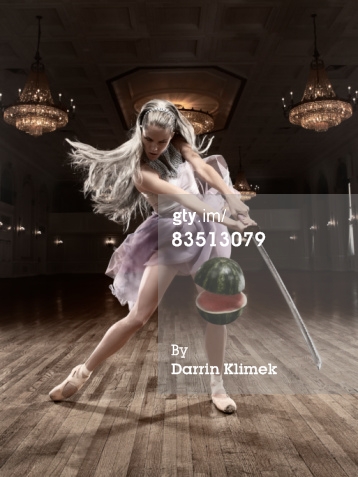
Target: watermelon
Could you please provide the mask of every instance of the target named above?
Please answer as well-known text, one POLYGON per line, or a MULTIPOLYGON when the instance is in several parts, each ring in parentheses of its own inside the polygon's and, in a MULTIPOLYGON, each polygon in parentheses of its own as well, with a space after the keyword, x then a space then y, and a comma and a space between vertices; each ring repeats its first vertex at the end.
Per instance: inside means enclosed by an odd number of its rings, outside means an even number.
POLYGON ((241 314, 247 302, 247 298, 242 292, 245 286, 245 281, 242 269, 234 260, 222 257, 216 257, 205 262, 199 269, 196 274, 194 279, 195 283, 205 290, 199 294, 196 300, 196 305, 199 312, 202 317, 209 322, 214 324, 223 325, 230 323, 238 318, 241 314))
POLYGON ((200 267, 195 276, 195 283, 207 291, 219 294, 230 295, 234 295, 240 293, 245 287, 245 281, 242 269, 234 260, 223 257, 216 257, 207 261, 200 267))
POLYGON ((227 295, 212 293, 207 291, 203 291, 198 296, 196 300, 196 306, 201 316, 208 322, 219 325, 229 324, 238 318, 242 314, 243 310, 247 303, 247 298, 245 294, 241 292, 234 295, 227 295))

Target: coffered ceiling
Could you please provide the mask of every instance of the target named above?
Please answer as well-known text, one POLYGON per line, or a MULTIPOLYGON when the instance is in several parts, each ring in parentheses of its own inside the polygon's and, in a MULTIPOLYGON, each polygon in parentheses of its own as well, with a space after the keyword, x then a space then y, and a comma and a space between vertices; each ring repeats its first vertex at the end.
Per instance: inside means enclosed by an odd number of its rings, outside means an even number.
MULTIPOLYGON (((358 90, 358 5, 356 0, 166 0, 106 0, 94 2, 82 0, 42 1, 16 0, 8 1, 0 0, 0 88, 5 105, 15 100, 18 88, 23 88, 36 49, 37 33, 36 15, 43 15, 40 51, 54 96, 61 92, 66 100, 74 99, 77 109, 76 118, 63 130, 34 139, 5 124, 0 125, 0 137, 25 152, 47 172, 62 180, 74 177, 65 160, 64 137, 77 138, 100 148, 109 149, 117 146, 128 136, 109 87, 112 80, 137 69, 173 67, 173 72, 196 67, 222 70, 243 80, 244 86, 239 100, 234 104, 228 127, 216 133, 212 152, 224 154, 234 177, 238 169, 238 148, 241 147, 243 163, 248 176, 254 179, 267 178, 288 178, 304 172, 309 166, 327 155, 338 157, 346 145, 358 133, 358 111, 352 118, 326 133, 316 133, 291 126, 282 114, 281 98, 293 90, 295 100, 301 100, 313 51, 313 32, 311 14, 317 13, 318 49, 326 65, 329 77, 338 96, 345 96, 348 86, 358 90)), ((127 111, 138 103, 141 86, 137 81, 135 95, 129 90, 117 89, 117 95, 124 98, 127 111)), ((199 75, 190 79, 194 91, 208 91, 199 75)), ((149 94, 145 75, 141 75, 143 97, 149 94)), ((215 81, 212 87, 213 97, 218 93, 215 81)))

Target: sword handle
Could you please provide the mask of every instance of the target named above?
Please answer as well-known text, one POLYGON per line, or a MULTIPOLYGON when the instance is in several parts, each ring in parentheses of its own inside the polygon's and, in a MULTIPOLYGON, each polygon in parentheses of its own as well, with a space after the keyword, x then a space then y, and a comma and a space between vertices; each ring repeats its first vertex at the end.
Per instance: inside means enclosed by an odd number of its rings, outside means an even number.
POLYGON ((247 232, 251 232, 255 233, 262 230, 260 228, 258 225, 251 225, 244 229, 246 230, 243 231, 247 232))

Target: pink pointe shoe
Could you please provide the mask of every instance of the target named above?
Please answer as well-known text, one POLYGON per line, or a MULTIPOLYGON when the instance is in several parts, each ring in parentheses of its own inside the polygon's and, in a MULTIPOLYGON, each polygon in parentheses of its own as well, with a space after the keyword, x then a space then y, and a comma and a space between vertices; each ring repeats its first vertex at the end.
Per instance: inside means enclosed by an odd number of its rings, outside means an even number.
POLYGON ((223 385, 222 379, 218 380, 212 380, 211 385, 212 394, 211 397, 212 401, 217 409, 225 413, 230 414, 234 413, 237 409, 236 403, 227 395, 223 385))
POLYGON ((82 388, 82 387, 89 378, 92 372, 88 371, 84 364, 81 364, 72 369, 72 370, 68 377, 60 384, 51 390, 49 394, 50 398, 54 401, 62 401, 70 397, 82 388))

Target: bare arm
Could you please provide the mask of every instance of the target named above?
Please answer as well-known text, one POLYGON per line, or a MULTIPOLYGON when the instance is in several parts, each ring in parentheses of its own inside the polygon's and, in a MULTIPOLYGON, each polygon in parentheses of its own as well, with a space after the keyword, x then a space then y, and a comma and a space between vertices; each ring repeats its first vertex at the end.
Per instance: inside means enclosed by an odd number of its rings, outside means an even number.
POLYGON ((192 166, 201 179, 202 179, 212 187, 214 188, 225 197, 230 209, 232 215, 236 218, 238 215, 243 216, 242 219, 246 224, 246 217, 248 222, 253 223, 248 214, 249 210, 248 206, 241 201, 240 196, 227 185, 223 179, 214 168, 204 162, 202 158, 194 151, 192 150, 191 146, 181 139, 175 139, 173 142, 174 146, 180 151, 182 155, 192 166))
POLYGON ((203 217, 203 212, 214 212, 213 217, 214 221, 222 223, 233 230, 243 231, 245 227, 242 222, 230 218, 225 216, 223 221, 215 214, 216 210, 204 202, 194 195, 189 193, 178 187, 160 178, 158 174, 147 166, 143 166, 142 171, 142 176, 141 180, 135 178, 135 186, 140 192, 158 194, 165 194, 173 200, 189 210, 196 212, 199 216, 203 217))

